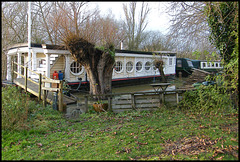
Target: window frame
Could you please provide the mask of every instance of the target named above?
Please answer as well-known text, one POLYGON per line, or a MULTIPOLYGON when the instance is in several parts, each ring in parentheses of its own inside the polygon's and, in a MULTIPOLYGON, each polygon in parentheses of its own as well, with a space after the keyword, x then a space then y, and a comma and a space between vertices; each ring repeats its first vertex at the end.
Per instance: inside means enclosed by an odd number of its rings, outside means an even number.
POLYGON ((136 72, 141 72, 143 69, 143 63, 140 61, 139 61, 136 63, 136 72), (141 65, 141 69, 138 70, 137 68, 139 67, 137 64, 140 63, 141 65))
POLYGON ((128 61, 126 64, 126 72, 130 73, 133 72, 134 68, 134 65, 132 61, 128 61), (128 66, 129 67, 131 67, 129 66, 128 65, 128 63, 131 63, 131 66, 132 67, 131 70, 128 70, 128 66))
POLYGON ((116 61, 114 67, 114 71, 117 73, 121 73, 123 70, 123 62, 121 61, 116 61), (117 63, 119 63, 121 64, 117 66, 119 66, 118 69, 120 66, 120 70, 118 72, 116 69, 117 63))
MULTIPOLYGON (((76 75, 81 75, 83 72, 83 66, 81 66, 81 64, 75 61, 71 62, 70 66, 70 70, 71 74, 76 75), (79 72, 77 73, 73 72, 72 69, 72 68, 76 68, 74 69, 80 68, 79 72), (73 67, 72 66, 73 63, 75 63, 79 64, 80 67, 73 67)), ((76 66, 76 64, 74 65, 76 66)))

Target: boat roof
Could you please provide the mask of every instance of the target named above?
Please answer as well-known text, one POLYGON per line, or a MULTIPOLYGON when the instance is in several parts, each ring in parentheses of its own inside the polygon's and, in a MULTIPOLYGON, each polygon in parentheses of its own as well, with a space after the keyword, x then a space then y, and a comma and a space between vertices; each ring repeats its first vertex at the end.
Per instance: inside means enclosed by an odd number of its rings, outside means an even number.
MULTIPOLYGON (((121 53, 138 54, 148 55, 159 54, 163 54, 173 56, 177 55, 176 54, 176 52, 168 51, 155 51, 151 52, 141 51, 137 51, 125 50, 115 49, 116 54, 117 53, 121 53)), ((31 43, 31 47, 42 48, 48 49, 63 50, 67 50, 67 48, 65 46, 61 45, 44 44, 33 43, 31 43)), ((14 48, 28 47, 28 43, 17 43, 19 44, 15 44, 8 47, 7 50, 16 49, 14 48)))

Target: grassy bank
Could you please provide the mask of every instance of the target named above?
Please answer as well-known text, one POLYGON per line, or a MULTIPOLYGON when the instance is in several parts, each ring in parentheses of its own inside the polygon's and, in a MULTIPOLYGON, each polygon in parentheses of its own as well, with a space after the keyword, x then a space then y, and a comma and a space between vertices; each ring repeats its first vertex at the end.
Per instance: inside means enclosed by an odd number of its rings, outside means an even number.
POLYGON ((195 159, 208 160, 216 159, 219 160, 238 160, 238 112, 198 114, 190 111, 185 111, 174 108, 170 109, 162 109, 158 111, 150 112, 143 112, 135 111, 116 114, 110 113, 97 113, 92 111, 86 114, 81 114, 78 119, 67 119, 59 112, 54 110, 49 106, 44 109, 40 106, 35 106, 28 115, 28 119, 24 123, 28 126, 18 130, 6 129, 2 130, 2 160, 98 160, 154 160, 152 159, 161 160, 191 160, 195 159))

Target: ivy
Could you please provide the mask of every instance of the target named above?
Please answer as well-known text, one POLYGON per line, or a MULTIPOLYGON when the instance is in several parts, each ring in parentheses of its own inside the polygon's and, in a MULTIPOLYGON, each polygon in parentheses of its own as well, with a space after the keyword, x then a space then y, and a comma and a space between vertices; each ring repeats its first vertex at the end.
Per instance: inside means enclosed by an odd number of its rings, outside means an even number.
POLYGON ((96 46, 95 48, 105 52, 105 53, 109 53, 114 59, 115 55, 115 50, 114 46, 110 45, 109 48, 107 48, 103 46, 96 46))

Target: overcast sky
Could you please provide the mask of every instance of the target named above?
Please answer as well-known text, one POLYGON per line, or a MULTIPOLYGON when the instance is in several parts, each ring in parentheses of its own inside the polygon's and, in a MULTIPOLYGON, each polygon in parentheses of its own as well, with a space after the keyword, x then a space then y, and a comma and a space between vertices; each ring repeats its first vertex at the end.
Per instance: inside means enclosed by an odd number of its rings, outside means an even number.
MULTIPOLYGON (((169 17, 165 12, 167 2, 148 2, 149 6, 151 9, 150 13, 148 17, 148 24, 146 30, 158 30, 162 33, 165 34, 167 33, 167 29, 169 26, 169 17)), ((113 14, 114 14, 116 19, 124 19, 124 16, 122 4, 125 3, 130 3, 128 2, 121 2, 118 1, 114 2, 90 2, 90 4, 94 6, 98 5, 102 15, 103 15, 107 14, 109 9, 111 9, 113 14)), ((141 7, 139 6, 141 5, 137 6, 137 9, 141 7)))

